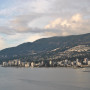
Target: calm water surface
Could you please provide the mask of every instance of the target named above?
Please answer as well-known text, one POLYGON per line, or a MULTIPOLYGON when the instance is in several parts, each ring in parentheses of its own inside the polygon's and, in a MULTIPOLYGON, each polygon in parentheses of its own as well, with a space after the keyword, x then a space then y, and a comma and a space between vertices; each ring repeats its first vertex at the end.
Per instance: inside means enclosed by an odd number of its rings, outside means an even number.
POLYGON ((0 67, 0 90, 90 90, 90 72, 83 72, 83 70, 81 69, 64 68, 8 68, 0 67))

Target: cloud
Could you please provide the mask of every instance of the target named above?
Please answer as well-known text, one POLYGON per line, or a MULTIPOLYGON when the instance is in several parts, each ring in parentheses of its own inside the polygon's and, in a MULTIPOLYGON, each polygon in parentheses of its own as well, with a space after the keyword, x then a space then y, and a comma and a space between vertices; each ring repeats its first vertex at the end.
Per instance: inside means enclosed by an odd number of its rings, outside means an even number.
POLYGON ((76 15, 72 16, 71 21, 78 22, 82 22, 82 15, 80 14, 74 14, 76 15))
MULTIPOLYGON (((69 33, 71 32, 67 32, 66 29, 70 29, 69 26, 71 27, 71 23, 72 24, 72 28, 76 27, 76 22, 80 24, 80 23, 76 21, 80 21, 82 18, 83 17, 80 15, 83 15, 85 11, 86 14, 86 17, 90 17, 90 16, 87 16, 87 11, 89 14, 90 5, 89 7, 90 3, 89 4, 90 0, 62 0, 64 1, 60 0, 25 0, 27 1, 23 0, 24 1, 20 0, 19 1, 17 0, 17 2, 15 2, 15 4, 8 6, 8 8, 1 9, 0 11, 0 15, 2 15, 6 16, 10 14, 11 15, 13 16, 8 18, 11 18, 8 21, 9 24, 7 26, 6 22, 4 26, 0 26, 0 32, 3 33, 8 34, 25 33, 43 33, 47 32, 51 33, 51 30, 49 29, 53 29, 52 32, 53 33, 59 30, 56 29, 59 29, 64 31, 64 33, 69 33), (78 13, 78 12, 82 14, 79 14, 78 14, 74 16, 74 14, 72 17, 72 14, 78 13), (73 20, 68 20, 68 18, 71 19, 73 20), (56 19, 53 21, 51 20, 56 19), (52 21, 51 23, 49 22, 52 21), (53 30, 55 29, 56 31, 53 30), (49 23, 51 24, 48 24, 49 23)), ((85 28, 84 26, 83 28, 85 28)), ((62 33, 61 35, 63 35, 62 33)))
POLYGON ((59 18, 56 19, 49 24, 45 26, 45 29, 52 29, 56 30, 56 31, 57 36, 60 32, 60 35, 66 35, 77 34, 81 34, 90 32, 90 19, 84 19, 84 17, 80 14, 76 14, 74 15, 70 18, 67 19, 59 18))
POLYGON ((10 21, 10 24, 11 28, 15 30, 15 32, 24 33, 22 32, 27 32, 31 30, 31 27, 28 26, 28 23, 31 22, 37 18, 39 18, 41 15, 38 14, 37 16, 34 14, 30 14, 32 15, 21 15, 16 17, 10 21))
POLYGON ((0 32, 5 34, 9 34, 24 33, 41 33, 45 31, 43 27, 47 24, 50 20, 55 19, 56 15, 55 18, 53 14, 52 16, 48 14, 49 15, 45 14, 37 14, 33 13, 29 15, 20 15, 13 18, 7 21, 7 22, 4 26, 0 26, 0 32))
POLYGON ((89 8, 90 10, 90 0, 53 0, 52 6, 53 6, 51 10, 53 11, 51 12, 55 11, 53 12, 58 12, 63 14, 64 12, 64 14, 67 13, 69 13, 67 15, 75 14, 76 13, 80 12, 80 14, 83 8, 84 10, 89 8))
POLYGON ((0 10, 0 15, 8 17, 9 16, 13 15, 17 8, 15 7, 13 8, 7 8, 0 10))
POLYGON ((0 11, 0 15, 8 17, 10 16, 23 15, 23 14, 26 15, 24 14, 37 13, 41 13, 48 12, 48 10, 51 5, 50 6, 51 3, 47 0, 14 0, 16 1, 12 0, 13 1, 5 1, 9 3, 7 4, 6 2, 4 5, 1 6, 4 6, 4 8, 1 7, 0 11), (6 4, 6 8, 5 9, 5 4, 6 4))
POLYGON ((52 21, 51 22, 47 21, 45 21, 49 23, 49 24, 46 25, 46 23, 43 25, 42 24, 44 20, 42 20, 46 17, 47 19, 49 16, 38 14, 37 16, 34 14, 28 15, 24 15, 18 16, 13 19, 10 20, 8 25, 6 26, 0 26, 0 32, 6 34, 10 35, 10 34, 14 35, 13 34, 21 33, 20 34, 26 33, 33 34, 37 34, 41 33, 42 35, 53 36, 57 35, 59 36, 75 34, 79 34, 86 33, 90 32, 90 28, 89 27, 90 23, 90 19, 86 19, 85 16, 82 15, 82 14, 76 13, 78 14, 75 14, 72 16, 68 18, 65 18, 59 17, 52 21), (39 26, 42 25, 42 27, 39 26), (35 23, 32 23, 33 22, 35 23))
POLYGON ((6 48, 7 47, 4 39, 2 39, 4 38, 0 36, 0 50, 6 48))
POLYGON ((36 16, 35 14, 27 15, 22 15, 18 16, 13 19, 10 20, 8 25, 6 26, 0 26, 0 32, 5 34, 9 34, 24 33, 31 33, 33 34, 40 33, 44 34, 42 33, 54 33, 50 36, 55 35, 64 35, 79 34, 86 33, 90 32, 90 28, 89 27, 90 23, 90 19, 86 19, 84 15, 78 13, 76 14, 75 14, 72 16, 68 18, 65 18, 59 17, 52 21, 51 22, 46 20, 45 22, 44 18, 48 18, 50 17, 43 14, 39 14, 36 16), (49 23, 51 23, 46 25, 47 21, 49 23), (42 26, 42 24, 44 20, 44 24, 42 26), (41 28, 40 26, 41 24, 41 28))
POLYGON ((0 26, 0 33, 11 35, 11 34, 15 34, 15 31, 11 28, 7 26, 0 26))

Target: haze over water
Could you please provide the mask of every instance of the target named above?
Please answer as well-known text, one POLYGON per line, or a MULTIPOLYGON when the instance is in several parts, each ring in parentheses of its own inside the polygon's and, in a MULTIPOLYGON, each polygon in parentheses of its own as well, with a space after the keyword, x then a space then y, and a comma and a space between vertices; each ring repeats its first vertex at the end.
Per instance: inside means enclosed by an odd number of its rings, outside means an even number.
POLYGON ((83 70, 81 69, 64 68, 6 68, 0 67, 0 90, 90 90, 90 72, 83 72, 83 70))

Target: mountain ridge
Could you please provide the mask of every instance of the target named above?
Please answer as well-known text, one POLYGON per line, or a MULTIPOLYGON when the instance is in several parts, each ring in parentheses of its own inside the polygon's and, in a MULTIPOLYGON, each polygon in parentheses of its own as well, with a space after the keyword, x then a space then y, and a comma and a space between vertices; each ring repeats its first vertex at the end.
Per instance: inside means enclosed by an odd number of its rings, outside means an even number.
POLYGON ((48 38, 44 38, 37 40, 33 42, 29 42, 21 44, 15 47, 7 48, 0 51, 0 60, 9 59, 19 58, 25 55, 25 56, 28 55, 33 55, 33 53, 41 53, 49 51, 57 48, 61 48, 61 51, 60 52, 64 51, 75 46, 80 45, 90 45, 90 33, 86 33, 88 34, 77 35, 65 36, 57 36, 48 38))

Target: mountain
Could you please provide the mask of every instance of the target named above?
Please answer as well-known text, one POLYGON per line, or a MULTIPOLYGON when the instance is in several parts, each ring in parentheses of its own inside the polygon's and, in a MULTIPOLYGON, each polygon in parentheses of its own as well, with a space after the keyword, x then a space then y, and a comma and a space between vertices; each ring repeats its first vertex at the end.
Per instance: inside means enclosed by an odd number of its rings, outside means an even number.
POLYGON ((0 51, 0 60, 3 61, 1 60, 6 60, 18 58, 23 58, 27 56, 27 57, 32 56, 30 57, 35 56, 42 55, 42 53, 44 57, 44 54, 47 54, 47 52, 57 49, 59 49, 55 51, 61 52, 65 52, 64 51, 79 45, 86 45, 90 46, 90 33, 87 34, 79 35, 63 36, 52 37, 48 38, 44 38, 37 40, 36 41, 31 43, 31 42, 24 43, 18 46, 4 49, 0 51))

